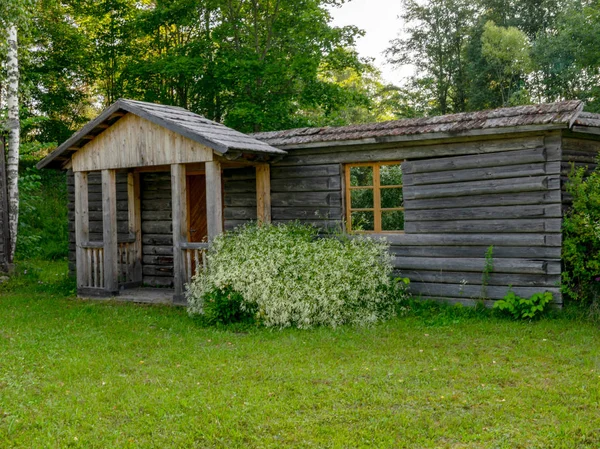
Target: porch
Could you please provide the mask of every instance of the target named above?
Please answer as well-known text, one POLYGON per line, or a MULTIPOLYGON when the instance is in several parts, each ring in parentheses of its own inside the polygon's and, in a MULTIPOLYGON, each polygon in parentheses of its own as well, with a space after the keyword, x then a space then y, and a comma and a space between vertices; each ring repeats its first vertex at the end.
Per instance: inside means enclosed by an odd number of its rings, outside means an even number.
MULTIPOLYGON (((223 170, 236 172, 252 170, 256 180, 256 217, 259 222, 271 222, 270 193, 270 167, 268 162, 214 160, 201 163, 179 164, 164 166, 101 170, 101 191, 94 194, 102 200, 101 211, 92 211, 96 218, 101 213, 101 235, 96 232, 90 232, 89 186, 88 181, 92 171, 79 171, 74 173, 76 266, 78 293, 80 297, 107 297, 136 302, 185 304, 185 284, 189 282, 195 273, 206 266, 206 252, 210 243, 224 228, 223 170), (170 199, 169 224, 172 238, 172 288, 142 288, 150 286, 144 283, 144 263, 151 258, 163 257, 170 260, 170 256, 149 256, 152 246, 145 247, 142 237, 141 177, 159 175, 167 182, 170 177, 170 193, 167 188, 160 192, 161 196, 170 199), (122 190, 117 194, 117 176, 120 172, 119 178, 127 177, 126 210, 122 190), (126 224, 126 232, 121 228, 126 224)), ((158 224, 145 222, 145 226, 158 224)))

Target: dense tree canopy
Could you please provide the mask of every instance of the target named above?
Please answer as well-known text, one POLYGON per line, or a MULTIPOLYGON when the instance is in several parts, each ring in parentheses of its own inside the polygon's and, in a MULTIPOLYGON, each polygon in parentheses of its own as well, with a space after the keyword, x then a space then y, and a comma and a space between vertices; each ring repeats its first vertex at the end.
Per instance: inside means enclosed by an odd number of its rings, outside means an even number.
POLYGON ((399 65, 412 64, 417 71, 404 86, 408 91, 405 98, 413 104, 412 109, 423 114, 432 114, 475 110, 520 104, 578 98, 587 101, 589 111, 600 111, 598 96, 600 68, 600 2, 593 0, 529 0, 404 0, 404 13, 402 19, 407 25, 388 50, 389 61, 399 65))

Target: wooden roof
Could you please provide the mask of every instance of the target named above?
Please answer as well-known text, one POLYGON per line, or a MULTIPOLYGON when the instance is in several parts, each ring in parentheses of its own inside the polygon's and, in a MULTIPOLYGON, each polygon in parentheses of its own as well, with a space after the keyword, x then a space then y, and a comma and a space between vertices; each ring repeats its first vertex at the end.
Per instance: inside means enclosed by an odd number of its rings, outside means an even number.
POLYGON ((256 133, 251 135, 271 145, 283 148, 292 148, 381 143, 408 140, 412 140, 419 135, 423 139, 444 138, 475 134, 490 134, 509 131, 525 131, 542 128, 564 128, 571 127, 577 119, 587 113, 581 113, 584 105, 582 101, 566 101, 554 103, 522 106, 433 117, 410 119, 337 127, 303 128, 280 131, 256 133))
POLYGON ((61 168, 70 159, 71 155, 115 123, 127 113, 131 113, 206 146, 223 155, 231 151, 271 155, 285 155, 285 151, 275 148, 269 144, 193 113, 183 108, 156 104, 124 99, 120 99, 83 127, 44 159, 37 164, 38 168, 61 168))

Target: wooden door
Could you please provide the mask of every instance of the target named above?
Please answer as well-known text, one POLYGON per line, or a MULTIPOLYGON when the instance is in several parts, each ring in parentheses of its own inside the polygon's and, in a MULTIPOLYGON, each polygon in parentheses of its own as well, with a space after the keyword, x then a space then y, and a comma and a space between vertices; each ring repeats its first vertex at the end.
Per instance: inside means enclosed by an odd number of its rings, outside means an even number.
POLYGON ((188 214, 188 242, 203 242, 207 241, 208 232, 207 227, 206 185, 205 176, 204 174, 187 175, 187 192, 188 214))

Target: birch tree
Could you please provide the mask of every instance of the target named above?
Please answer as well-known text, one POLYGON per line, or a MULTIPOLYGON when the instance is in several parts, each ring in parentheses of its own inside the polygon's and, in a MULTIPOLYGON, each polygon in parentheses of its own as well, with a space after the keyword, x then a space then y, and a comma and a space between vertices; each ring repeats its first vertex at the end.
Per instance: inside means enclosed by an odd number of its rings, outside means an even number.
POLYGON ((10 247, 9 259, 13 260, 16 247, 18 229, 19 207, 19 190, 18 186, 19 174, 20 123, 19 118, 19 69, 18 46, 18 27, 26 24, 26 19, 34 0, 5 0, 0 3, 0 24, 5 31, 6 53, 6 94, 8 139, 7 170, 7 182, 9 203, 8 208, 9 215, 10 247))
POLYGON ((17 39, 18 33, 16 24, 11 24, 8 29, 7 68, 7 88, 8 132, 7 176, 10 241, 10 250, 9 259, 12 261, 15 251, 17 238, 19 209, 19 195, 18 180, 19 158, 20 129, 18 92, 19 90, 18 43, 17 39))

